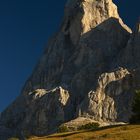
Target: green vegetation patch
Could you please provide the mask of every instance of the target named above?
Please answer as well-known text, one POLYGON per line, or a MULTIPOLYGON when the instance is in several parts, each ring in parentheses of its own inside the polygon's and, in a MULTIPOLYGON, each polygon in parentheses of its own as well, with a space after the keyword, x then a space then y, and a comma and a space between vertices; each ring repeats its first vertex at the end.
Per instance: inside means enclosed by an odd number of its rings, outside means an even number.
POLYGON ((132 105, 132 108, 133 114, 130 120, 130 123, 136 123, 134 124, 139 123, 140 123, 140 90, 137 90, 135 93, 134 97, 134 101, 132 105))
POLYGON ((90 123, 83 125, 79 127, 78 126, 78 130, 89 130, 90 129, 95 130, 99 129, 99 126, 101 126, 97 123, 90 123))
POLYGON ((57 131, 58 133, 69 132, 70 130, 67 126, 63 125, 59 126, 59 127, 57 131))

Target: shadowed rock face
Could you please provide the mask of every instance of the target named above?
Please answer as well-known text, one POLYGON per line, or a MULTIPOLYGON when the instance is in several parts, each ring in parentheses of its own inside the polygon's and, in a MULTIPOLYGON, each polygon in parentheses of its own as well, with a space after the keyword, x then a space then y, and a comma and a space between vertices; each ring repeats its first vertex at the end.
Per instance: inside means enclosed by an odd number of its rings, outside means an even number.
MULTIPOLYGON (((65 90, 60 87, 55 88, 55 89, 48 91, 44 89, 38 89, 34 91, 29 93, 28 96, 21 96, 10 106, 2 113, 1 118, 1 125, 2 127, 4 123, 5 128, 2 129, 4 129, 9 128, 10 130, 6 129, 9 131, 12 131, 13 135, 17 135, 21 137, 32 134, 43 135, 55 132, 56 130, 55 128, 57 127, 65 121, 65 107, 67 104, 69 97, 69 92, 65 90)), ((11 135, 11 133, 7 132, 7 134, 11 135)))
POLYGON ((1 114, 0 123, 4 131, 8 129, 8 132, 12 132, 13 135, 18 135, 22 137, 25 135, 43 135, 55 132, 60 124, 80 116, 92 119, 92 120, 105 122, 128 122, 131 112, 131 105, 133 98, 133 94, 134 90, 139 88, 139 72, 140 62, 139 55, 140 51, 139 24, 137 26, 135 31, 131 34, 131 30, 124 24, 118 14, 117 8, 111 0, 69 0, 66 5, 64 17, 62 25, 59 31, 50 41, 46 49, 33 73, 26 83, 22 91, 22 94, 1 114))

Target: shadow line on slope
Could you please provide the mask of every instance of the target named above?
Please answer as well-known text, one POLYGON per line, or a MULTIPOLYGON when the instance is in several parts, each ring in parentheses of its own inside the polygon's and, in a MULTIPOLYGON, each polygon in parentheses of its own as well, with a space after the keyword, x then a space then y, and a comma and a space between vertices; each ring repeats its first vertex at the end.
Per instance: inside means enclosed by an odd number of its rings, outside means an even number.
POLYGON ((92 130, 88 129, 90 130, 85 130, 73 132, 63 133, 62 134, 60 133, 56 134, 51 136, 52 135, 45 137, 48 138, 58 138, 70 136, 76 134, 78 134, 86 132, 94 132, 98 131, 105 130, 112 128, 117 128, 121 126, 129 126, 127 125, 114 125, 110 126, 107 126, 99 128, 95 130, 96 129, 90 129, 92 130))

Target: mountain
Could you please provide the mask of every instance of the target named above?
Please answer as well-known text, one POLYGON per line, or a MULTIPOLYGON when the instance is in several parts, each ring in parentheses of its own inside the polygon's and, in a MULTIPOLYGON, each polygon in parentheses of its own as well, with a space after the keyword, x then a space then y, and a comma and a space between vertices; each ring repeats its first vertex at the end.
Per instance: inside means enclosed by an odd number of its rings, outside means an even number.
POLYGON ((118 13, 116 5, 110 0, 68 0, 65 7, 64 18, 59 32, 55 34, 53 38, 51 38, 45 51, 32 74, 25 84, 20 95, 6 110, 1 113, 0 120, 0 129, 1 139, 6 139, 5 136, 9 136, 17 135, 21 137, 24 135, 46 135, 55 132, 60 125, 79 117, 88 118, 100 122, 128 122, 131 115, 131 106, 133 99, 134 91, 140 88, 140 83, 139 78, 140 58, 140 26, 139 21, 135 29, 132 33, 131 29, 124 24, 118 13))

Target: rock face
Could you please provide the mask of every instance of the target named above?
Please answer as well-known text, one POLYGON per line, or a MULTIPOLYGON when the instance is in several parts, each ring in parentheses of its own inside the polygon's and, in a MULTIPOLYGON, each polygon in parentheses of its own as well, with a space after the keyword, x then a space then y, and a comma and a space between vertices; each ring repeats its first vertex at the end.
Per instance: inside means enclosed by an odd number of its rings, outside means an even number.
POLYGON ((65 90, 60 87, 55 88, 55 89, 48 91, 44 89, 38 89, 34 91, 29 93, 28 96, 21 96, 10 106, 2 113, 1 117, 1 121, 5 126, 6 128, 10 128, 13 134, 16 135, 20 136, 34 134, 40 135, 44 135, 50 133, 55 132, 54 125, 56 129, 61 123, 65 121, 65 106, 66 106, 69 99, 69 95, 68 91, 65 90), (14 131, 13 127, 17 129, 14 131))
POLYGON ((87 96, 79 106, 78 110, 82 110, 80 111, 83 112, 83 116, 91 118, 95 120, 96 120, 103 121, 101 120, 108 121, 112 121, 110 122, 119 121, 124 121, 122 122, 130 121, 128 120, 131 114, 131 104, 130 104, 133 98, 131 88, 131 80, 132 82, 131 75, 127 69, 120 68, 120 69, 113 72, 108 73, 104 73, 99 77, 98 81, 98 85, 96 89, 89 92, 87 96))
POLYGON ((33 73, 26 83, 22 91, 22 94, 16 99, 14 103, 7 108, 1 115, 0 120, 0 125, 11 131, 15 135, 20 135, 21 137, 24 135, 43 135, 55 132, 58 126, 65 122, 69 121, 80 116, 97 121, 108 122, 128 122, 131 112, 131 104, 133 100, 133 94, 135 89, 139 89, 139 83, 140 51, 140 25, 137 24, 136 29, 132 34, 130 29, 125 25, 119 16, 116 5, 110 0, 69 0, 66 4, 64 17, 62 25, 59 31, 50 41, 46 50, 40 60, 33 73))

